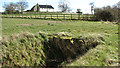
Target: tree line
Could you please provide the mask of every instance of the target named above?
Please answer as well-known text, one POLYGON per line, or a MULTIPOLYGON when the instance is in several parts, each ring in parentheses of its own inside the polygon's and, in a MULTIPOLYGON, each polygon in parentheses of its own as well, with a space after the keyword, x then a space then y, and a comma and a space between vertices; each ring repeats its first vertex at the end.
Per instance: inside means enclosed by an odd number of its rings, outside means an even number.
MULTIPOLYGON (((19 12, 23 12, 23 10, 25 10, 28 6, 28 2, 25 0, 19 0, 19 2, 15 3, 12 2, 8 4, 4 4, 3 8, 5 9, 5 13, 10 13, 19 12)), ((60 0, 58 6, 58 7, 61 11, 62 12, 68 12, 72 11, 70 7, 70 4, 68 0, 60 0)), ((80 9, 77 9, 77 13, 81 13, 80 9)))
POLYGON ((14 3, 12 2, 8 4, 4 4, 3 7, 5 9, 5 13, 13 13, 16 12, 14 13, 19 12, 23 12, 23 10, 25 10, 28 6, 28 2, 25 1, 27 0, 19 0, 19 2, 14 3))

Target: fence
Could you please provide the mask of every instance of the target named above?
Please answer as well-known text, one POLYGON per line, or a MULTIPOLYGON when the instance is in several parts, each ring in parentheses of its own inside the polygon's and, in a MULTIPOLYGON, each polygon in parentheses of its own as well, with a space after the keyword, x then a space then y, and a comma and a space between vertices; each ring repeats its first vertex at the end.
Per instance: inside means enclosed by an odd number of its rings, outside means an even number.
POLYGON ((95 15, 85 14, 82 15, 78 14, 69 14, 55 13, 50 14, 52 13, 39 13, 41 12, 37 13, 39 12, 33 13, 27 12, 29 13, 15 13, 5 14, 7 13, 3 14, 2 13, 2 17, 6 17, 15 18, 32 18, 45 19, 55 19, 68 20, 93 20, 91 21, 96 20, 94 16, 95 15))

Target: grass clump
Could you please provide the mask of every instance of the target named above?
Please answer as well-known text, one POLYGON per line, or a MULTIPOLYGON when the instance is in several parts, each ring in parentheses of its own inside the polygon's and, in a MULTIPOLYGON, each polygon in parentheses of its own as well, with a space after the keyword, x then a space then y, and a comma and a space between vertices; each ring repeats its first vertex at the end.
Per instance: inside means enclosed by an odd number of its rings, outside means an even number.
POLYGON ((12 36, 6 41, 5 39, 2 43, 2 55, 3 63, 2 61, 3 66, 36 66, 40 65, 38 66, 44 66, 45 64, 45 60, 44 62, 45 58, 45 55, 43 51, 43 44, 42 46, 40 39, 42 38, 38 36, 37 39, 34 35, 27 33, 22 34, 17 36, 12 36))

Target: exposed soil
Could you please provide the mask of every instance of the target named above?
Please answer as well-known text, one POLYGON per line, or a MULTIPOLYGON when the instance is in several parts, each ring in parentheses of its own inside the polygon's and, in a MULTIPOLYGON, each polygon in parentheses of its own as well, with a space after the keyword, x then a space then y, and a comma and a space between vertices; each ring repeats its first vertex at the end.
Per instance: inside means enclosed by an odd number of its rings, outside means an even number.
POLYGON ((25 26, 31 26, 33 24, 20 24, 18 25, 25 26))

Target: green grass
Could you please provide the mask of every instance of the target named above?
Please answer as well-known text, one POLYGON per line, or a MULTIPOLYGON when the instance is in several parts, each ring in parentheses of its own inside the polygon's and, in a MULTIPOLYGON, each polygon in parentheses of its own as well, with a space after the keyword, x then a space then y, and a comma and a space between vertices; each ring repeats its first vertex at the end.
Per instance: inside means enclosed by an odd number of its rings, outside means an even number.
POLYGON ((73 62, 66 65, 70 66, 69 65, 85 66, 83 65, 90 66, 95 66, 93 65, 99 66, 103 65, 102 66, 106 65, 107 66, 117 64, 118 56, 118 25, 110 22, 101 22, 85 21, 61 21, 47 20, 31 19, 25 19, 9 18, 2 18, 2 33, 4 37, 7 36, 9 36, 13 34, 19 34, 19 33, 28 31, 32 33, 36 33, 40 31, 45 32, 51 34, 55 34, 61 32, 66 32, 71 34, 72 36, 77 37, 81 35, 83 36, 94 35, 92 36, 101 35, 104 37, 105 41, 105 43, 101 45, 99 45, 95 48, 94 49, 90 49, 86 54, 78 58, 73 62))

